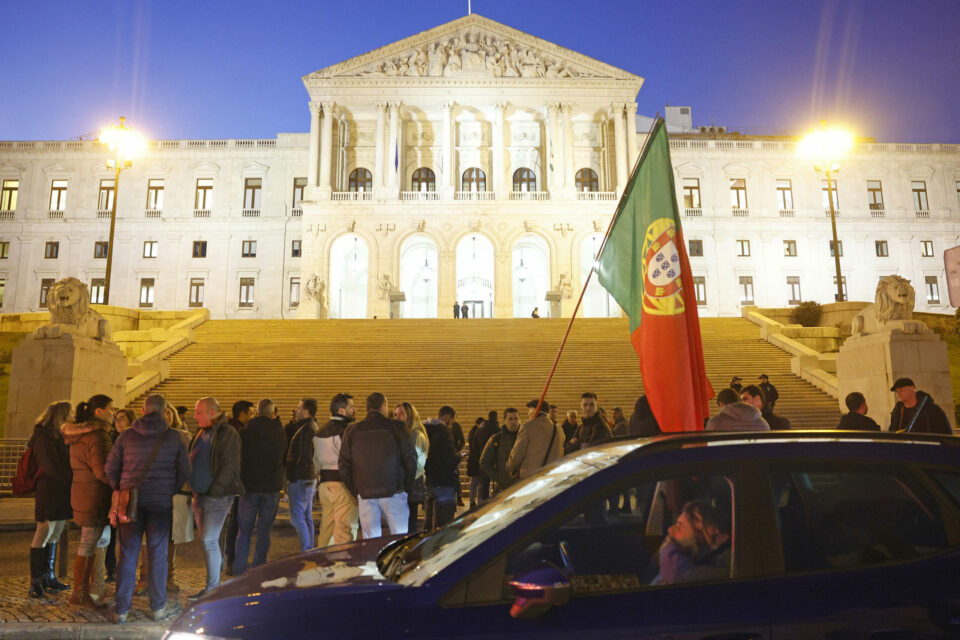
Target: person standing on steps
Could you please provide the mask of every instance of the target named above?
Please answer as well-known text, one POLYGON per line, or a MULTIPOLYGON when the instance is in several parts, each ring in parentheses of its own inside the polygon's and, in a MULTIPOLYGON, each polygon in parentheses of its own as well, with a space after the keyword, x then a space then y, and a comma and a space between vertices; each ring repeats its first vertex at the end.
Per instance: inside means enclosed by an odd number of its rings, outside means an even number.
POLYGON ((758 377, 760 382, 759 386, 762 391, 765 405, 771 413, 775 411, 775 405, 779 397, 779 394, 775 386, 769 382, 769 378, 766 374, 762 374, 758 377))
POLYGON ((460 307, 459 303, 455 300, 453 307, 453 318, 458 319, 460 318, 460 307))

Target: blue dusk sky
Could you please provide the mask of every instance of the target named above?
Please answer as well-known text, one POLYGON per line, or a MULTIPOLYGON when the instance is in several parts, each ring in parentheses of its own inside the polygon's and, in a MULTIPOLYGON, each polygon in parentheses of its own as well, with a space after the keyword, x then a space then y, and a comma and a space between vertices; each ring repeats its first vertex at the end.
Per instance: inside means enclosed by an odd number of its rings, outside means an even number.
MULTIPOLYGON (((653 115, 666 104, 693 106, 694 125, 717 123, 747 133, 802 132, 824 118, 881 141, 960 143, 960 0, 751 0, 650 2, 639 0, 472 0, 474 12, 646 78, 638 99, 640 114, 653 115)), ((309 127, 307 96, 300 76, 466 15, 468 0, 369 0, 365 2, 209 0, 122 1, 92 0, 8 2, 4 2, 0 42, 3 88, 0 104, 0 139, 66 139, 92 135, 122 114, 151 138, 273 138, 279 132, 305 132, 309 127)))

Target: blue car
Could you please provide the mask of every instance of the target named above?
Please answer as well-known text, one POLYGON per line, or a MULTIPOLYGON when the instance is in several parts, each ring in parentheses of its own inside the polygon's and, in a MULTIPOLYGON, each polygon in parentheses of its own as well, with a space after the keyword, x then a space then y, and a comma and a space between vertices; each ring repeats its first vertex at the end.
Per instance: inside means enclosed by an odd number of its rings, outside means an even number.
POLYGON ((363 541, 299 554, 255 568, 228 582, 186 610, 169 629, 167 640, 291 638, 665 638, 676 639, 887 638, 960 638, 960 441, 952 437, 821 431, 817 432, 700 433, 611 442, 561 459, 436 532, 363 541))

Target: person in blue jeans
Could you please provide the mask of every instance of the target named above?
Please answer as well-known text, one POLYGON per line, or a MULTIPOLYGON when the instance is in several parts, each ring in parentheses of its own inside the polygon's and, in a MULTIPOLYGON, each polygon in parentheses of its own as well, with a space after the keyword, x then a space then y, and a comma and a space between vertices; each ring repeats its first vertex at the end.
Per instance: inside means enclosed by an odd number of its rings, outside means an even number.
POLYGON ((314 438, 320 429, 315 420, 318 404, 315 398, 303 398, 297 408, 295 414, 297 422, 296 430, 289 444, 286 456, 286 464, 288 484, 287 489, 290 522, 298 534, 302 552, 314 548, 315 527, 312 512, 312 507, 317 485, 317 474, 314 462, 314 438))
POLYGON ((131 489, 140 481, 137 516, 135 520, 117 525, 119 558, 117 563, 115 609, 117 623, 126 622, 136 582, 136 566, 144 532, 150 565, 148 590, 152 619, 159 620, 171 617, 181 610, 178 602, 167 602, 167 553, 172 523, 173 496, 188 478, 189 466, 187 454, 179 435, 164 422, 163 413, 166 403, 161 395, 150 395, 145 399, 143 416, 119 436, 104 465, 104 471, 113 490, 131 489), (148 466, 154 445, 158 445, 156 454, 148 466))
POLYGON ((238 535, 236 541, 233 571, 235 575, 240 575, 247 570, 251 536, 255 525, 257 529, 257 540, 252 566, 256 567, 265 563, 270 546, 271 529, 278 509, 280 493, 283 486, 283 470, 287 446, 287 439, 283 426, 275 415, 275 406, 271 399, 261 399, 257 406, 257 416, 248 421, 241 433, 241 478, 245 491, 238 504, 238 535))
POLYGON ((239 434, 229 423, 216 398, 206 396, 197 402, 194 415, 199 428, 190 445, 190 486, 193 493, 193 511, 198 531, 203 545, 206 569, 206 584, 202 590, 188 597, 192 600, 199 599, 221 583, 222 555, 219 542, 220 534, 235 497, 243 493, 243 487, 240 476, 241 443, 239 434))
POLYGON ((440 528, 454 519, 456 508, 456 492, 459 484, 458 469, 460 458, 455 449, 450 430, 447 426, 453 419, 455 412, 452 407, 446 405, 440 408, 437 418, 424 422, 429 441, 429 446, 425 466, 426 488, 431 501, 433 512, 427 519, 432 527, 440 528))

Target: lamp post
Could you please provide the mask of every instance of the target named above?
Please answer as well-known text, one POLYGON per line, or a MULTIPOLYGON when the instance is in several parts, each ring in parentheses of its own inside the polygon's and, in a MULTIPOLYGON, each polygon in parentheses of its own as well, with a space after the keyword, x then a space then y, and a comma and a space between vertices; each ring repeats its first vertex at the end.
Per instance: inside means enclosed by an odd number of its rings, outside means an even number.
POLYGON ((125 118, 121 116, 119 125, 113 125, 100 132, 99 141, 109 149, 111 157, 106 160, 106 168, 115 170, 114 195, 111 209, 103 303, 108 305, 110 300, 111 278, 117 204, 119 193, 119 179, 121 170, 131 167, 133 159, 142 155, 145 145, 145 139, 125 125, 125 118))
POLYGON ((839 170, 840 159, 847 154, 852 147, 853 139, 851 133, 839 128, 828 128, 823 120, 820 128, 809 133, 801 140, 798 149, 800 154, 813 161, 815 171, 824 173, 827 183, 827 193, 832 231, 836 284, 837 290, 835 301, 839 302, 844 300, 840 261, 840 250, 837 232, 833 193, 833 177, 839 170))

